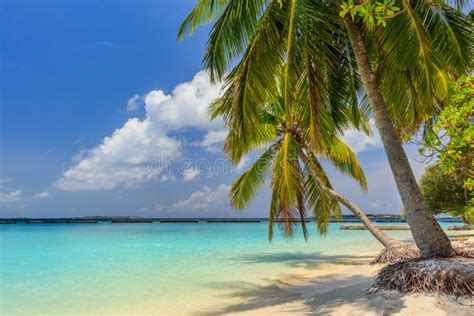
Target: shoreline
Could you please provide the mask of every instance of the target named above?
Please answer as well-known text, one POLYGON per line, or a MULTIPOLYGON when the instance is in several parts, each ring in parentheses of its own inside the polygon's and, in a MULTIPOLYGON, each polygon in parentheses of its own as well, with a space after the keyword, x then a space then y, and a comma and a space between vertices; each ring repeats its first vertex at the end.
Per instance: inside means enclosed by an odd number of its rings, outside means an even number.
MULTIPOLYGON (((370 288, 373 283, 373 277, 382 266, 374 266, 370 264, 369 256, 375 256, 379 250, 374 248, 359 258, 353 259, 336 260, 330 263, 326 263, 316 268, 305 269, 294 274, 278 279, 272 280, 256 288, 248 289, 239 289, 231 294, 235 299, 233 303, 212 311, 199 313, 195 315, 239 315, 243 316, 258 315, 364 315, 425 315, 429 312, 430 316, 443 315, 469 316, 474 308, 474 299, 458 298, 434 295, 410 294, 403 294, 391 292, 370 293, 370 288)), ((453 240, 464 233, 468 238, 468 242, 474 242, 474 235, 468 231, 448 233, 453 240)))
POLYGON ((294 277, 284 281, 275 281, 273 286, 277 299, 269 297, 262 297, 260 302, 250 303, 243 303, 227 307, 217 313, 205 314, 210 315, 224 314, 229 315, 271 315, 275 314, 284 315, 319 315, 323 314, 334 315, 424 315, 428 314, 433 315, 472 315, 472 310, 474 306, 474 300, 457 300, 447 297, 430 295, 389 293, 369 293, 368 290, 373 282, 373 275, 379 268, 370 266, 368 262, 364 264, 349 262, 343 265, 331 264, 320 267, 320 271, 294 277))
MULTIPOLYGON (((2 263, 4 281, 0 290, 6 295, 0 307, 8 315, 58 314, 109 315, 317 315, 391 315, 424 314, 425 309, 434 315, 464 315, 474 307, 448 299, 422 296, 397 296, 382 294, 367 294, 366 289, 372 285, 374 273, 381 267, 368 264, 383 247, 366 231, 339 231, 339 225, 330 224, 327 237, 313 236, 307 242, 297 239, 293 242, 286 241, 279 236, 270 245, 265 237, 267 226, 261 223, 245 225, 190 225, 186 226, 160 225, 75 225, 71 226, 51 225, 44 229, 32 229, 26 225, 10 225, 3 227, 5 252, 2 263)), ((472 232, 464 231, 447 232, 452 239, 464 240, 473 237, 472 232)), ((409 232, 388 232, 392 237, 408 242, 412 240, 409 232)))

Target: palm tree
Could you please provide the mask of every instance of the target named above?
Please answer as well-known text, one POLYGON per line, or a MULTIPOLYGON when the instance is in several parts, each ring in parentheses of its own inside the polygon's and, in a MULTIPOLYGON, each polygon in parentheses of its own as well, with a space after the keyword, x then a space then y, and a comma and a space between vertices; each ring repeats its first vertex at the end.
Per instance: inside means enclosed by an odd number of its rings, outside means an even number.
MULTIPOLYGON (((231 45, 236 47, 248 45, 239 64, 226 77, 223 97, 216 102, 212 108, 212 118, 223 116, 230 130, 224 149, 233 162, 237 164, 245 153, 257 147, 277 139, 277 134, 261 124, 262 118, 270 119, 275 126, 275 117, 270 115, 267 108, 269 104, 280 98, 280 104, 292 104, 298 98, 299 110, 286 115, 285 117, 299 120, 300 129, 303 121, 305 139, 309 145, 305 151, 300 151, 300 157, 314 156, 311 148, 317 148, 320 155, 326 152, 335 154, 339 145, 339 151, 348 153, 346 146, 341 142, 332 144, 332 150, 320 148, 323 143, 321 139, 337 141, 336 132, 341 133, 351 125, 368 131, 364 111, 359 111, 357 104, 357 93, 361 85, 352 61, 348 59, 347 52, 333 42, 334 37, 342 35, 341 30, 334 30, 333 23, 339 18, 334 14, 328 19, 328 12, 315 12, 311 6, 292 7, 291 29, 298 25, 304 29, 318 28, 320 32, 318 36, 305 32, 303 42, 295 40, 304 36, 295 29, 291 31, 285 31, 284 23, 288 18, 278 3, 271 3, 264 14, 258 1, 245 3, 240 1, 233 1, 222 13, 222 17, 215 25, 211 38, 220 39, 224 42, 231 41, 233 31, 239 33, 242 41, 251 43, 231 45), (257 17, 261 15, 260 26, 255 26, 252 20, 242 23, 246 27, 239 29, 239 18, 257 17), (251 27, 256 27, 257 31, 249 39, 251 27), (291 62, 285 62, 286 56, 292 56, 291 62), (276 80, 276 73, 280 74, 280 80, 276 80), (293 44, 285 46, 284 42, 293 44), (298 19, 303 16, 307 19, 298 19)), ((375 227, 359 208, 342 196, 332 190, 326 176, 322 174, 323 182, 318 182, 319 178, 308 180, 326 196, 332 194, 332 199, 326 198, 321 201, 315 197, 317 205, 312 205, 313 212, 318 220, 321 233, 331 213, 339 209, 338 201, 355 213, 372 233, 387 247, 401 244, 388 237, 375 227), (332 200, 332 206, 326 206, 332 200)), ((209 67, 211 79, 216 80, 221 78, 228 62, 233 59, 233 51, 226 51, 220 42, 210 40, 204 63, 208 65, 220 65, 216 67, 209 67)), ((221 7, 215 3, 203 1, 190 15, 179 32, 182 37, 187 30, 191 32, 201 23, 206 23, 206 14, 219 14, 221 7)), ((348 172, 353 168, 361 169, 351 151, 346 157, 347 161, 340 161, 339 168, 348 172)), ((244 188, 246 174, 253 174, 262 183, 264 170, 260 170, 261 160, 235 183, 243 183, 244 188)), ((324 171, 320 168, 310 168, 308 163, 306 178, 324 171)), ((238 209, 244 208, 245 203, 239 205, 236 194, 231 203, 238 209)), ((254 195, 247 196, 249 190, 245 188, 242 192, 246 202, 254 195)), ((272 150, 260 158, 265 162, 272 150)), ((333 156, 331 161, 335 163, 340 157, 333 156)), ((238 54, 239 48, 234 53, 238 54)), ((359 175, 364 174, 359 170, 359 175)))
MULTIPOLYGON (((370 220, 356 205, 340 194, 334 191, 330 181, 319 160, 329 161, 337 170, 359 182, 360 187, 366 190, 367 186, 366 179, 354 153, 344 142, 339 139, 337 133, 329 134, 319 138, 316 151, 312 147, 308 131, 311 127, 311 122, 305 115, 307 106, 304 101, 299 103, 298 96, 305 96, 300 89, 305 89, 305 84, 297 84, 290 92, 287 88, 288 82, 284 80, 286 66, 281 75, 279 94, 270 102, 258 111, 262 117, 255 123, 258 132, 248 138, 248 143, 239 142, 234 133, 230 132, 224 148, 228 156, 235 159, 265 145, 264 151, 251 167, 246 170, 233 184, 230 191, 231 206, 238 210, 244 209, 265 183, 267 176, 271 173, 271 186, 272 194, 269 218, 269 240, 273 238, 273 226, 278 221, 285 236, 289 237, 293 235, 295 224, 301 223, 304 238, 307 239, 308 231, 305 223, 306 215, 306 206, 310 208, 317 223, 319 234, 325 234, 328 226, 331 215, 340 216, 341 210, 339 203, 345 206, 357 217, 379 242, 387 248, 401 247, 402 243, 389 237, 373 224, 370 220)), ((212 108, 214 116, 225 111, 226 96, 216 101, 212 108)), ((325 121, 330 121, 335 126, 343 124, 344 119, 335 119, 327 115, 323 115, 325 121)))
MULTIPOLYGON (((386 27, 367 27, 358 18, 354 21, 348 15, 343 19, 339 17, 340 5, 331 1, 289 0, 266 1, 262 0, 201 0, 182 25, 179 36, 191 33, 200 25, 215 20, 204 59, 204 67, 210 71, 211 80, 220 80, 235 58, 241 60, 226 77, 225 86, 226 101, 223 105, 234 135, 244 142, 249 142, 249 135, 256 133, 259 106, 273 99, 277 90, 274 78, 282 65, 286 65, 284 79, 287 83, 287 91, 291 91, 300 79, 307 88, 307 106, 305 114, 310 120, 308 132, 312 151, 317 148, 319 137, 326 132, 328 125, 323 119, 322 113, 341 114, 338 108, 352 106, 350 119, 357 127, 358 113, 371 109, 384 144, 415 240, 423 256, 447 256, 453 253, 449 240, 439 226, 424 202, 401 144, 403 133, 415 133, 424 121, 441 107, 448 93, 447 86, 450 76, 465 71, 466 65, 470 65, 470 57, 471 33, 463 15, 453 10, 442 1, 417 1, 418 5, 406 0, 396 2, 404 9, 396 17, 389 19, 386 27), (362 108, 358 110, 358 96, 363 99, 362 108), (450 45, 457 48, 451 51, 450 45)), ((285 99, 291 94, 285 92, 285 99)))
POLYGON ((422 257, 450 256, 455 253, 448 238, 435 219, 433 213, 426 205, 400 140, 404 133, 417 132, 422 123, 434 113, 438 113, 447 100, 451 75, 458 75, 466 71, 471 65, 472 44, 471 25, 466 17, 441 1, 413 1, 403 0, 398 2, 402 10, 385 28, 380 28, 375 32, 371 32, 364 28, 362 21, 346 15, 343 20, 356 59, 359 72, 366 91, 366 98, 371 107, 404 207, 407 212, 407 219, 422 257), (376 56, 370 60, 369 55, 376 56))

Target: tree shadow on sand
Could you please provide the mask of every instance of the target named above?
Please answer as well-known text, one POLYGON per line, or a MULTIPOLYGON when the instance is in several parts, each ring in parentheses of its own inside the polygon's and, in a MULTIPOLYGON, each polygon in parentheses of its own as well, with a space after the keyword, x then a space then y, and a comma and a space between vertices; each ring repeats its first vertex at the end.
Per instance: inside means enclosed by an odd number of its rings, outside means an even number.
MULTIPOLYGON (((367 290, 373 283, 373 277, 359 274, 353 275, 343 275, 333 274, 315 277, 310 277, 298 274, 282 276, 284 281, 263 279, 258 283, 237 281, 233 282, 221 282, 208 284, 209 288, 223 293, 221 298, 230 302, 227 306, 213 310, 202 311, 194 315, 210 316, 241 312, 256 313, 260 309, 284 305, 285 312, 292 315, 303 314, 317 315, 324 314, 331 314, 336 308, 346 304, 353 304, 357 309, 382 315, 396 312, 403 307, 403 302, 392 295, 390 299, 386 299, 383 294, 369 294, 367 290)), ((288 267, 295 267, 313 269, 327 263, 345 265, 365 265, 374 257, 370 255, 325 255, 321 253, 281 252, 280 253, 252 254, 237 257, 232 259, 240 261, 244 264, 263 264, 274 263, 283 264, 288 267)))
POLYGON ((238 260, 245 264, 276 263, 284 264, 289 267, 295 267, 313 269, 323 264, 331 263, 332 264, 339 264, 343 265, 350 264, 350 265, 367 264, 368 260, 372 260, 375 256, 371 255, 356 256, 354 255, 326 255, 319 252, 310 253, 296 252, 281 252, 279 253, 250 254, 233 258, 233 261, 238 260))
POLYGON ((370 312, 382 315, 387 315, 399 311, 403 306, 403 302, 398 298, 394 299, 393 294, 389 299, 385 299, 383 294, 369 294, 366 290, 373 284, 373 278, 362 275, 354 275, 347 277, 334 274, 321 277, 308 278, 304 281, 293 284, 276 280, 266 285, 261 285, 248 282, 234 282, 209 284, 213 289, 227 290, 223 298, 236 300, 236 302, 215 310, 203 311, 194 315, 207 316, 222 315, 241 312, 256 313, 260 309, 285 305, 285 313, 295 315, 301 314, 312 315, 331 314, 340 305, 352 304, 357 307, 358 311, 370 312))

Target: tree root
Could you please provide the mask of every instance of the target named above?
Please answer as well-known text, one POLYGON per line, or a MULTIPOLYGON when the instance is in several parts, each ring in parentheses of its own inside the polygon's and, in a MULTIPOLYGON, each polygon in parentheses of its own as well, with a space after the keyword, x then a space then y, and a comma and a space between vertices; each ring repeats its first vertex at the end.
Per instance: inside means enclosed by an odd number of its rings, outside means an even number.
POLYGON ((433 293, 451 295, 458 297, 472 297, 474 294, 474 260, 460 257, 455 257, 451 258, 431 259, 424 260, 420 259, 415 259, 390 265, 383 267, 375 278, 375 283, 372 288, 372 292, 376 292, 384 290, 395 290, 404 293, 433 293))
POLYGON ((407 261, 412 259, 419 258, 420 254, 419 251, 415 245, 403 245, 397 246, 392 247, 384 248, 370 264, 393 264, 407 261))
MULTIPOLYGON (((376 257, 371 263, 371 265, 378 264, 392 264, 399 263, 407 261, 414 259, 420 258, 420 253, 416 245, 412 244, 404 244, 391 247, 384 248, 376 257)), ((474 258, 474 243, 456 242, 451 243, 457 255, 466 258, 474 258)))
POLYGON ((458 256, 460 256, 466 258, 470 258, 474 259, 474 243, 460 242, 453 242, 452 244, 458 256))

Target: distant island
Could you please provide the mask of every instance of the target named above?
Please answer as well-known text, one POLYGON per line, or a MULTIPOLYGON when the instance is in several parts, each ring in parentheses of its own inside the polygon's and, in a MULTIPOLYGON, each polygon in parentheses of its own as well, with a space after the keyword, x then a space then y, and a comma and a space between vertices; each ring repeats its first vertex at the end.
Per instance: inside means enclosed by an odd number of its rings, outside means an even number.
MULTIPOLYGON (((18 223, 31 224, 92 224, 105 222, 116 223, 152 223, 156 222, 163 223, 253 223, 268 222, 268 218, 150 218, 138 216, 85 216, 83 217, 45 218, 29 218, 25 217, 7 218, 0 218, 0 224, 14 224, 18 223)), ((375 222, 382 223, 398 223, 405 222, 400 215, 392 214, 367 214, 368 217, 375 222)), ((332 217, 329 221, 334 223, 338 222, 347 223, 360 223, 359 219, 353 215, 342 215, 341 218, 332 217)), ((437 220, 441 222, 461 222, 460 217, 446 216, 438 216, 437 220)), ((314 222, 315 220, 312 216, 304 220, 307 222, 314 222)))

